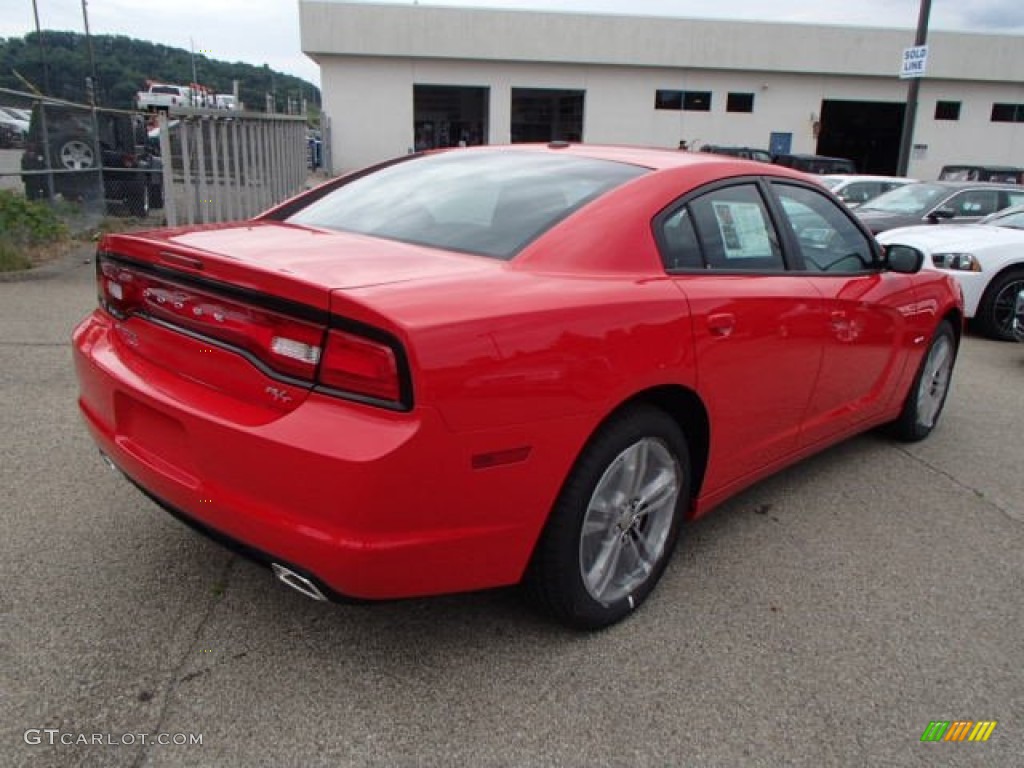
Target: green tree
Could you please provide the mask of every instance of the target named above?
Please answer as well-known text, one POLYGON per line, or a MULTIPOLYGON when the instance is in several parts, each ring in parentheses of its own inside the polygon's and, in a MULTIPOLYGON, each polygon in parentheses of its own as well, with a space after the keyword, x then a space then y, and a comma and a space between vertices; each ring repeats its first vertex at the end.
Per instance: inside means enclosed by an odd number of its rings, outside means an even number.
MULTIPOLYGON (((98 102, 103 106, 127 109, 133 107, 136 92, 144 89, 146 80, 183 84, 192 82, 192 55, 190 51, 123 36, 93 35, 92 39, 96 65, 98 102)), ((0 87, 24 91, 26 85, 17 77, 17 72, 47 95, 83 103, 87 101, 86 80, 91 74, 85 36, 74 32, 46 30, 42 32, 47 58, 47 73, 43 70, 37 34, 33 32, 21 38, 0 38, 0 87)), ((299 101, 304 97, 311 104, 320 105, 320 91, 316 86, 300 78, 271 70, 268 65, 257 66, 241 62, 229 63, 198 54, 194 57, 199 82, 219 93, 231 93, 234 79, 239 81, 239 94, 247 109, 263 112, 266 102, 265 94, 274 92, 278 109, 283 110, 289 98, 299 101)))

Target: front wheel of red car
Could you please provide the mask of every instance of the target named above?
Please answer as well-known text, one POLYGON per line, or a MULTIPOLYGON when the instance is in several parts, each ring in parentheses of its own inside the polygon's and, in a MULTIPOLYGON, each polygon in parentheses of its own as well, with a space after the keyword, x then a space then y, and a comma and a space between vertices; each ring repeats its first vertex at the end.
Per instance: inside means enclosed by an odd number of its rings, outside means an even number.
POLYGON ((918 371, 899 417, 892 425, 895 437, 907 442, 916 442, 928 436, 937 424, 947 397, 957 352, 957 341, 949 321, 942 321, 937 329, 918 371))
POLYGON ((663 573, 676 542, 690 492, 690 464, 686 441, 678 425, 663 411, 649 406, 636 406, 614 415, 595 435, 579 457, 557 501, 533 558, 526 584, 543 608, 562 622, 577 628, 598 629, 623 619, 644 601, 663 573))

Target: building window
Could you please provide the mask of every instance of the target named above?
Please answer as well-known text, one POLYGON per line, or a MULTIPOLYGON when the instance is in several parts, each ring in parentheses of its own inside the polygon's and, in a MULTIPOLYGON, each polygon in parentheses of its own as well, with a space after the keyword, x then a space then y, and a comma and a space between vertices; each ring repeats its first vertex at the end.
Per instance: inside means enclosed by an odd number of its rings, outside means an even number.
POLYGON ((727 98, 726 112, 732 112, 753 113, 754 93, 749 93, 729 92, 727 98))
POLYGON ((712 93, 703 91, 686 91, 683 95, 683 109, 687 111, 710 111, 712 98, 712 93))
POLYGON ((656 90, 655 109, 660 110, 674 110, 678 111, 682 109, 683 99, 683 92, 678 90, 660 90, 656 90))
POLYGON ((1020 122, 1024 123, 1024 104, 994 103, 992 108, 991 117, 991 122, 1020 122))
POLYGON ((934 116, 934 120, 950 120, 954 121, 959 120, 960 116, 961 102, 957 101, 937 101, 934 116))

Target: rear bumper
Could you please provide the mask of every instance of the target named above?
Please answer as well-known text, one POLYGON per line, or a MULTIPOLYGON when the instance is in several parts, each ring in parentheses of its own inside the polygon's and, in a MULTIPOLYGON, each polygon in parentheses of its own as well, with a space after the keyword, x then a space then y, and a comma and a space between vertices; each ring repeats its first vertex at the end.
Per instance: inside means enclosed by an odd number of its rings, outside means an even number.
POLYGON ((75 330, 73 349, 80 389, 79 408, 96 444, 128 478, 162 506, 207 534, 258 561, 285 563, 334 594, 361 599, 383 599, 471 590, 519 582, 562 479, 567 446, 578 429, 551 429, 547 440, 531 442, 529 457, 519 463, 483 469, 474 468, 472 460, 482 449, 499 450, 523 445, 536 431, 521 427, 489 435, 452 433, 434 411, 419 406, 414 413, 394 413, 313 393, 290 413, 240 402, 136 355, 113 329, 117 321, 97 310, 75 330))

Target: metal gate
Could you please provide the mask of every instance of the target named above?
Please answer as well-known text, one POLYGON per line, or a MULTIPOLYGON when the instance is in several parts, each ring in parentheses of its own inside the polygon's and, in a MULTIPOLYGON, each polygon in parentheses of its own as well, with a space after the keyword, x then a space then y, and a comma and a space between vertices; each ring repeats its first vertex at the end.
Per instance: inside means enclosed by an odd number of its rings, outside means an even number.
POLYGON ((301 116, 184 109, 158 114, 157 122, 163 167, 165 217, 169 226, 237 220, 249 218, 303 190, 307 177, 307 131, 305 118, 301 116))

